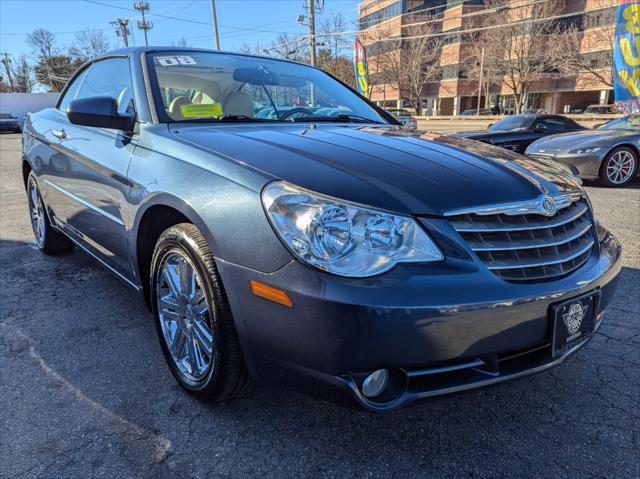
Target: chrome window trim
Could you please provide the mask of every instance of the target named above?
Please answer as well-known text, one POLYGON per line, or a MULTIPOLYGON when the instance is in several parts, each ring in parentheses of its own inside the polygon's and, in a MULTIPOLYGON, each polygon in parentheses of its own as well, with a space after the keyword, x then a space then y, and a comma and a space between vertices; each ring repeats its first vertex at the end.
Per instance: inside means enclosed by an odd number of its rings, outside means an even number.
POLYGON ((538 214, 546 216, 551 216, 556 215, 557 211, 570 205, 574 202, 579 200, 585 195, 580 192, 574 193, 564 193, 556 195, 549 195, 543 194, 532 200, 497 204, 480 207, 462 208, 443 212, 446 217, 466 214, 487 215, 495 215, 502 214, 515 216, 515 215, 538 214), (546 200, 551 200, 555 207, 551 215, 543 206, 546 200))

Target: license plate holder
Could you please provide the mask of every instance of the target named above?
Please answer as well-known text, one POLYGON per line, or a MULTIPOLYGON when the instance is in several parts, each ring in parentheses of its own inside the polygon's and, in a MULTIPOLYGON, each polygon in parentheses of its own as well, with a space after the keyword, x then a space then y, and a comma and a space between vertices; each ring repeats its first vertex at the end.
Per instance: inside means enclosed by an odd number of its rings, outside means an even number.
POLYGON ((599 303, 600 291, 595 290, 578 297, 573 298, 558 304, 552 308, 552 355, 555 357, 563 354, 577 344, 589 337, 594 331, 599 303))

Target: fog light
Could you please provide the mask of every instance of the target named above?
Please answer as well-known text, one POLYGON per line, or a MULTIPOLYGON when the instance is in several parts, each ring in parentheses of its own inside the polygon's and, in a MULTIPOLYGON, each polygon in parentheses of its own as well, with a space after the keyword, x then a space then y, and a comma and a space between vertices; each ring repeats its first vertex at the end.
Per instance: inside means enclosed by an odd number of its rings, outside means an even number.
POLYGON ((363 383, 362 387, 362 391, 365 396, 372 398, 379 396, 383 392, 387 385, 389 380, 389 371, 386 369, 380 369, 367 376, 363 383))

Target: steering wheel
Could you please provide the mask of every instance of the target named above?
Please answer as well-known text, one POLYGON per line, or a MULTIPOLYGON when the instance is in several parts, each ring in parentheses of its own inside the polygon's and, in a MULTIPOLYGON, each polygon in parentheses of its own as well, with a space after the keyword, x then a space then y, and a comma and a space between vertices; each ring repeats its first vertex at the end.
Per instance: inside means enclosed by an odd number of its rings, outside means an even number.
POLYGON ((299 117, 313 116, 313 112, 310 109, 302 107, 297 107, 290 110, 284 112, 279 115, 279 119, 282 120, 292 117, 295 115, 299 117))

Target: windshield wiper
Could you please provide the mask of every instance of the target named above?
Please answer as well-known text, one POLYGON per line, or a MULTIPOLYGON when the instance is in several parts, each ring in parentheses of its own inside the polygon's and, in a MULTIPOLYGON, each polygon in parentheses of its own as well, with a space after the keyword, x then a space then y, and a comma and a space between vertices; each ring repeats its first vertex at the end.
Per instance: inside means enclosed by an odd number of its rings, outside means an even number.
POLYGON ((367 123, 384 124, 383 122, 360 116, 356 115, 348 114, 341 114, 334 116, 311 116, 291 118, 290 121, 297 122, 342 122, 363 123, 367 123))
POLYGON ((217 119, 221 122, 256 122, 269 121, 268 119, 258 118, 245 115, 224 115, 217 119))

